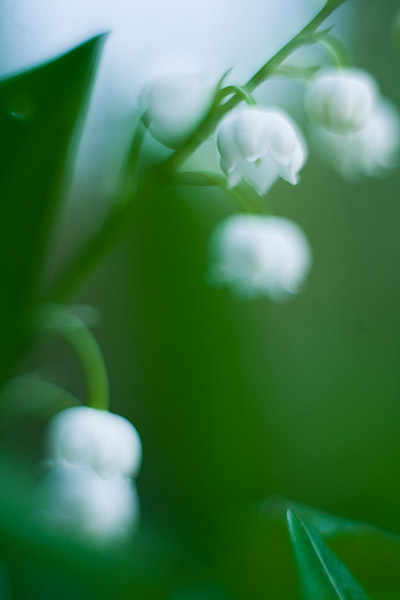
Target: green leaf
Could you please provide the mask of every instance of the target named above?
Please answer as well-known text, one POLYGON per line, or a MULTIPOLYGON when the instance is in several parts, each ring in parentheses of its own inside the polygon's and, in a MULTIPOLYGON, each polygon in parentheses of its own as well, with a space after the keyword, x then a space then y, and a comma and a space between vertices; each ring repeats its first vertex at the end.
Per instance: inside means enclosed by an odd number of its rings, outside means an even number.
POLYGON ((316 530, 304 522, 299 515, 289 509, 287 513, 288 525, 303 588, 304 596, 307 600, 367 600, 367 596, 348 570, 325 544, 316 530))
POLYGON ((29 340, 30 332, 30 310, 39 293, 40 279, 56 213, 65 190, 67 168, 70 164, 78 137, 79 126, 82 122, 97 61, 104 36, 98 36, 51 62, 0 82, 0 279, 2 292, 0 296, 0 337, 2 344, 0 355, 0 381, 8 375, 29 340))
POLYGON ((332 515, 325 512, 296 503, 290 502, 290 506, 304 519, 315 528, 329 544, 333 551, 338 554, 356 576, 362 580, 365 588, 372 598, 381 598, 385 600, 397 600, 400 596, 400 583, 398 574, 400 566, 400 536, 383 530, 366 523, 332 515))
POLYGON ((72 394, 60 387, 52 383, 31 378, 21 378, 10 379, 5 385, 0 394, 0 426, 6 425, 24 415, 32 415, 46 420, 50 418, 59 411, 79 404, 79 402, 72 394))

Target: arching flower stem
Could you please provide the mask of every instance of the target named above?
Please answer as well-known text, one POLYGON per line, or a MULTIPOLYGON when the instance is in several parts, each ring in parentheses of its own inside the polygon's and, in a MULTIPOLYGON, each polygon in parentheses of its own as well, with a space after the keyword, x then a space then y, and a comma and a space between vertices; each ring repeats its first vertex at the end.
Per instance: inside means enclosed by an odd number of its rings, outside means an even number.
POLYGON ((78 317, 70 312, 67 307, 57 304, 50 303, 41 306, 38 311, 38 334, 45 335, 54 335, 65 341, 75 355, 83 372, 86 388, 86 404, 92 408, 108 410, 109 406, 109 387, 108 374, 103 355, 95 337, 83 321, 78 317))

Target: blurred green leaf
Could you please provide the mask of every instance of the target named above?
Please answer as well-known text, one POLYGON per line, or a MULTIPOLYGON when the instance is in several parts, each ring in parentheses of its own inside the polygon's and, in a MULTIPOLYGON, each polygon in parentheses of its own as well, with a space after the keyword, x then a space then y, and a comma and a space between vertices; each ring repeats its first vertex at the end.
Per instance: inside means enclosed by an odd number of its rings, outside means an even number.
POLYGON ((51 62, 0 82, 0 275, 2 292, 0 298, 0 336, 2 343, 0 354, 0 381, 8 375, 26 344, 30 334, 30 309, 38 294, 39 283, 53 223, 66 181, 66 166, 70 166, 72 136, 76 147, 79 127, 82 121, 95 68, 104 36, 98 36, 51 62))
POLYGON ((5 385, 0 394, 0 415, 1 421, 0 425, 6 425, 24 415, 33 415, 47 420, 59 411, 79 404, 79 402, 72 394, 60 387, 52 383, 31 378, 21 378, 10 379, 5 385))
POLYGON ((319 534, 313 527, 309 526, 293 511, 289 509, 287 515, 290 534, 300 574, 304 595, 307 600, 367 600, 367 596, 348 570, 325 544, 319 534))

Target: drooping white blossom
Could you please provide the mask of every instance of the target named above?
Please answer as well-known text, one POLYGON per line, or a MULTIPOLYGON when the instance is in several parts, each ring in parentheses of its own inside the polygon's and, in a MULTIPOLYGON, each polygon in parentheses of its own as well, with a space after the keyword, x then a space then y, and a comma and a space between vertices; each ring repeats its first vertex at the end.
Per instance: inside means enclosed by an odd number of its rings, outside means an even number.
POLYGON ((293 120, 284 112, 277 108, 264 109, 248 108, 239 113, 233 114, 224 119, 218 131, 217 138, 217 145, 221 158, 220 163, 222 170, 228 175, 228 187, 234 187, 243 179, 256 189, 260 195, 264 195, 279 176, 293 185, 298 182, 298 174, 305 162, 307 155, 307 148, 302 135, 293 120))
POLYGON ((305 235, 298 225, 286 218, 280 217, 238 214, 229 217, 219 224, 213 233, 210 242, 211 264, 210 275, 214 284, 220 286, 227 285, 238 295, 246 297, 267 296, 278 303, 299 292, 311 265, 312 255, 309 243, 305 235))
POLYGON ((336 69, 328 68, 317 74, 307 89, 305 97, 305 106, 310 117, 321 126, 335 133, 346 133, 356 131, 363 127, 372 114, 379 96, 378 88, 373 77, 367 71, 351 68, 336 69))
POLYGON ((320 156, 341 175, 347 179, 356 179, 363 176, 379 177, 388 169, 395 167, 398 163, 400 144, 400 117, 396 108, 386 100, 381 100, 363 126, 359 130, 345 134, 338 134, 319 128, 312 130, 315 144, 318 148, 320 156))
POLYGON ((185 140, 201 121, 211 104, 214 92, 214 87, 203 73, 196 72, 188 73, 171 73, 162 75, 149 86, 144 95, 144 102, 150 131, 156 138, 168 146, 173 147, 185 140))
POLYGON ((35 514, 38 519, 55 532, 74 537, 92 544, 105 544, 123 541, 128 538, 138 523, 139 515, 139 501, 135 486, 130 479, 117 474, 107 478, 100 477, 91 467, 72 465, 58 465, 51 469, 41 481, 37 494, 36 501, 37 509, 35 514))
POLYGON ((80 465, 90 467, 101 476, 106 478, 116 474, 136 476, 140 468, 142 455, 142 447, 139 435, 135 428, 128 420, 121 416, 104 410, 99 410, 85 406, 79 406, 66 409, 57 414, 50 422, 48 432, 48 445, 50 458, 58 462, 73 465, 80 465))

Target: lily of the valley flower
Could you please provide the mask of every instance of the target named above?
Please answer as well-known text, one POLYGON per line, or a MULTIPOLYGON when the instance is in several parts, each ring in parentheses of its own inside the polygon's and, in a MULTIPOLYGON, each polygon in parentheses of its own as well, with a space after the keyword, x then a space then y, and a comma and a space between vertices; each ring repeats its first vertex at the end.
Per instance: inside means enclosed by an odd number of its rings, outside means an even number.
POLYGON ((229 116, 222 122, 217 135, 217 144, 221 157, 221 167, 228 177, 228 187, 234 187, 243 179, 256 189, 260 195, 264 195, 279 176, 293 185, 298 182, 298 174, 305 162, 307 154, 307 149, 303 138, 296 125, 288 115, 278 108, 268 109, 249 108, 241 112, 229 116))
POLYGON ((150 85, 145 93, 144 101, 146 106, 147 118, 149 122, 149 128, 154 137, 168 146, 174 147, 180 143, 196 128, 211 104, 214 92, 214 87, 204 74, 197 73, 173 73, 161 76, 150 85))
POLYGON ((39 514, 44 518, 45 522, 61 532, 68 531, 82 539, 96 543, 101 543, 126 538, 138 520, 139 503, 135 486, 129 476, 136 476, 141 465, 142 447, 139 434, 131 423, 121 416, 102 410, 81 406, 66 409, 57 414, 50 422, 48 432, 48 449, 51 468, 40 484, 38 494, 39 514))
POLYGON ((106 477, 118 473, 127 476, 135 476, 140 468, 142 453, 142 446, 137 430, 128 420, 121 416, 107 411, 99 410, 84 406, 79 406, 66 409, 55 416, 50 423, 48 433, 48 444, 50 457, 55 461, 75 465, 89 466, 101 476, 106 477))
POLYGON ((227 285, 240 296, 252 297, 265 295, 278 302, 283 301, 299 291, 310 268, 312 260, 310 245, 302 230, 291 220, 281 217, 260 216, 244 214, 238 214, 228 218, 218 225, 212 236, 210 243, 212 264, 210 273, 213 283, 217 285, 227 285))
POLYGON ((400 117, 398 112, 392 104, 385 100, 381 100, 364 125, 359 130, 345 134, 336 134, 320 128, 313 130, 315 144, 321 150, 320 154, 329 165, 334 167, 337 172, 346 179, 356 179, 365 175, 375 177, 382 175, 387 169, 394 168, 398 163, 400 144, 400 117))
POLYGON ((308 114, 314 121, 323 127, 335 133, 346 133, 358 130, 365 124, 371 115, 379 95, 376 83, 370 74, 362 70, 349 68, 343 69, 328 68, 317 74, 308 87, 305 98, 305 103, 308 114))

